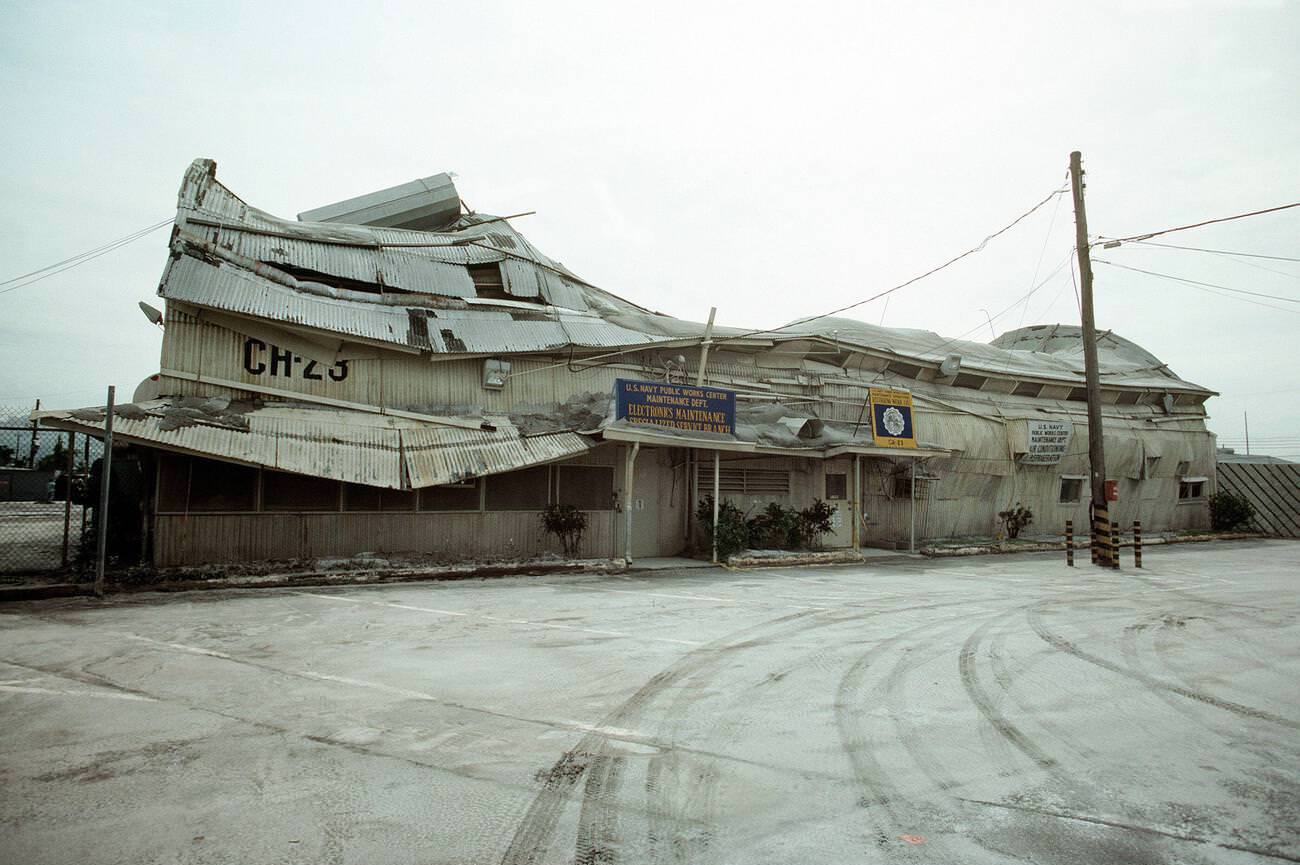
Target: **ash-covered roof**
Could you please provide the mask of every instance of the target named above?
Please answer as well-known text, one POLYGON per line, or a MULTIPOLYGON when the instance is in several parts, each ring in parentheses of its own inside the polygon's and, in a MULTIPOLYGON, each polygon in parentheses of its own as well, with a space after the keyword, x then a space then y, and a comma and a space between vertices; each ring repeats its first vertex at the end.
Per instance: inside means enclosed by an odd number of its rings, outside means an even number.
MULTIPOLYGON (((176 301, 402 350, 444 354, 516 354, 693 344, 704 337, 704 325, 651 311, 592 285, 535 247, 505 219, 467 212, 436 230, 391 227, 399 217, 417 225, 436 209, 438 222, 454 214, 455 188, 446 174, 429 178, 303 213, 328 216, 330 222, 294 222, 254 209, 217 181, 212 160, 196 160, 186 173, 180 190, 172 257, 158 293, 176 301), (349 225, 337 220, 377 214, 372 225, 349 225), (428 207, 419 197, 428 186, 428 207)), ((849 352, 882 353, 932 366, 957 353, 962 368, 991 374, 1082 384, 1083 368, 1078 326, 1040 325, 1006 333, 989 344, 946 338, 927 330, 882 327, 847 318, 823 317, 766 331, 716 327, 713 336, 721 348, 758 348, 813 339, 838 345, 849 352)), ((1102 382, 1114 386, 1213 393, 1178 377, 1149 352, 1108 331, 1098 339, 1102 382)))

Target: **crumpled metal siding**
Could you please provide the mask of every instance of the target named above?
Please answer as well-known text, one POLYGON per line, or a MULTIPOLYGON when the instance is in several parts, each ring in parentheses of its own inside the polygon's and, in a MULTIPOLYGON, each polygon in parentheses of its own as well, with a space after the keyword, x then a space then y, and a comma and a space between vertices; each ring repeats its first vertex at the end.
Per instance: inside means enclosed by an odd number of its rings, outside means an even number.
POLYGON ((402 430, 403 452, 411 487, 418 488, 458 482, 466 479, 519 469, 583 454, 595 446, 589 439, 572 432, 565 432, 522 438, 506 419, 492 419, 499 429, 494 433, 431 427, 402 430))
POLYGON ((538 269, 533 265, 517 259, 507 257, 502 265, 502 269, 506 290, 510 294, 517 297, 529 298, 540 296, 540 291, 537 275, 538 269))
MULTIPOLYGON (((139 408, 151 414, 145 418, 129 418, 115 412, 114 435, 120 438, 295 473, 388 488, 402 488, 402 469, 399 432, 389 419, 361 413, 291 407, 270 407, 243 414, 248 426, 247 430, 202 422, 174 429, 163 429, 163 412, 173 404, 166 400, 139 404, 139 408)), ((44 413, 42 420, 50 426, 102 433, 104 421, 83 420, 67 412, 44 413)))
POLYGON ((188 256, 181 256, 172 262, 159 292, 164 297, 224 311, 310 327, 368 340, 405 345, 440 352, 448 351, 434 327, 420 338, 418 322, 413 329, 413 311, 427 322, 429 311, 342 300, 303 293, 272 282, 245 270, 224 264, 213 266, 188 256))
MULTIPOLYGON (((148 414, 144 417, 128 417, 115 411, 114 433, 118 438, 294 473, 393 489, 403 488, 404 475, 412 488, 432 486, 531 466, 582 454, 596 446, 588 439, 571 431, 523 438, 506 418, 491 418, 495 431, 442 426, 417 420, 350 411, 288 406, 266 406, 223 421, 218 417, 173 429, 163 429, 165 417, 175 403, 167 399, 129 405, 148 414), (246 421, 247 429, 228 425, 246 421)), ((104 420, 82 419, 67 411, 40 412, 42 422, 51 427, 103 434, 104 420)))
POLYGON ((452 256, 444 256, 444 249, 422 249, 417 252, 392 249, 360 249, 266 236, 233 230, 215 230, 217 245, 252 260, 303 268, 335 276, 408 291, 471 298, 476 296, 474 284, 464 264, 491 262, 501 257, 489 251, 479 249, 472 253, 451 246, 452 256), (465 259, 460 262, 447 262, 446 257, 465 259))

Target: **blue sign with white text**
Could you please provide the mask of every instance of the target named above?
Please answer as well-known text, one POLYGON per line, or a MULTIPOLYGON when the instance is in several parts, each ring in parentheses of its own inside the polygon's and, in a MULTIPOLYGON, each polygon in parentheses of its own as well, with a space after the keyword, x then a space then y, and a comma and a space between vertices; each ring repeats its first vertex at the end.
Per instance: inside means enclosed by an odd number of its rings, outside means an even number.
POLYGON ((687 431, 732 434, 735 430, 735 392, 711 387, 700 387, 659 382, 618 379, 616 383, 616 418, 639 424, 646 424, 687 431))

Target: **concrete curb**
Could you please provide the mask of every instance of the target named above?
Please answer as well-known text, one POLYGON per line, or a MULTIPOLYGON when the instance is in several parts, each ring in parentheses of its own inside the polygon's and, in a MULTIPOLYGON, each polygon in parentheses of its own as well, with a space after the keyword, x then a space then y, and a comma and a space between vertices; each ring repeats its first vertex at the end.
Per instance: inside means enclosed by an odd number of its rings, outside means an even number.
MULTIPOLYGON (((973 544, 968 546, 945 548, 928 547, 919 549, 921 555, 931 558, 938 558, 1053 551, 1066 551, 1065 541, 1045 542, 973 544)), ((1196 543, 1258 539, 1270 537, 1259 533, 1224 533, 1222 534, 1163 537, 1165 536, 1143 537, 1143 547, 1173 544, 1196 543)), ((1089 550, 1088 537, 1075 540, 1075 550, 1089 550)), ((1120 547, 1132 547, 1132 542, 1122 542, 1120 547)))
MULTIPOLYGON (((457 566, 402 568, 381 568, 328 573, 304 572, 194 579, 175 579, 152 583, 106 583, 106 594, 119 595, 155 592, 163 593, 236 589, 265 589, 446 581, 560 573, 614 573, 628 570, 622 559, 548 563, 543 561, 489 564, 473 567, 457 566)), ((93 595, 91 583, 0 586, 0 603, 93 595)))
POLYGON ((728 567, 738 569, 755 569, 794 566, 804 567, 828 565, 890 563, 912 560, 914 556, 909 553, 901 553, 867 557, 847 551, 834 551, 836 552, 799 554, 784 556, 733 555, 726 563, 728 567))

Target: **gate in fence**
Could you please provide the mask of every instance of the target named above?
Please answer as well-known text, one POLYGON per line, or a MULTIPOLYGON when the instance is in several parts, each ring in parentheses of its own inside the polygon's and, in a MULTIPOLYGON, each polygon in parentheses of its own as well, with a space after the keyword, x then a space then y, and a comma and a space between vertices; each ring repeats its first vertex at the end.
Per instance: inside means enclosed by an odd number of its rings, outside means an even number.
POLYGON ((91 502, 87 501, 89 468, 102 452, 101 442, 76 433, 41 429, 32 425, 0 425, 0 575, 46 573, 77 568, 79 561, 93 561, 93 544, 87 540, 91 531, 91 502), (83 549, 90 554, 89 560, 82 554, 83 549))

